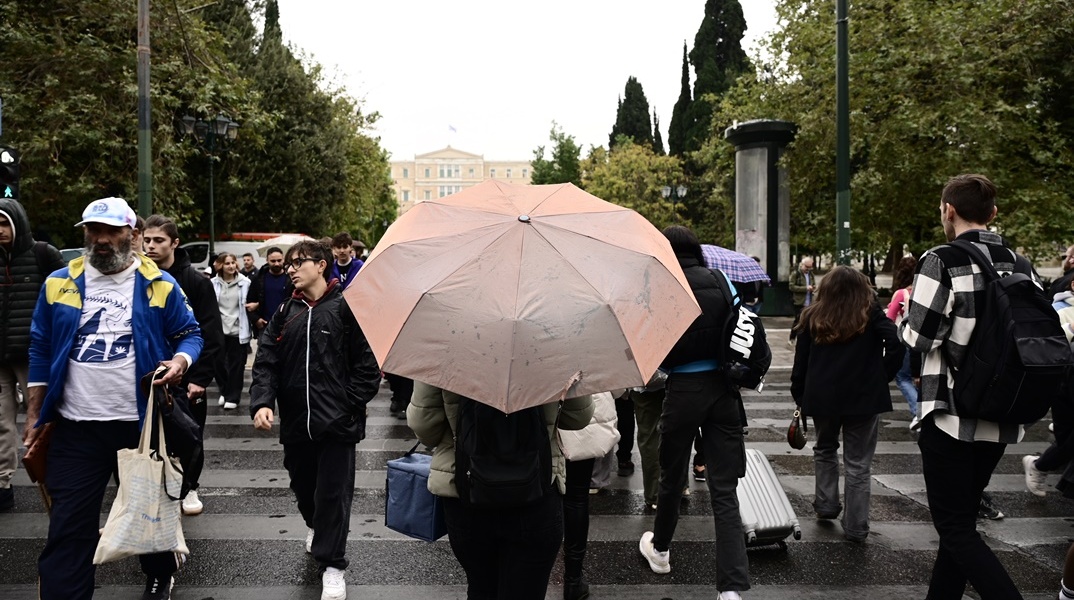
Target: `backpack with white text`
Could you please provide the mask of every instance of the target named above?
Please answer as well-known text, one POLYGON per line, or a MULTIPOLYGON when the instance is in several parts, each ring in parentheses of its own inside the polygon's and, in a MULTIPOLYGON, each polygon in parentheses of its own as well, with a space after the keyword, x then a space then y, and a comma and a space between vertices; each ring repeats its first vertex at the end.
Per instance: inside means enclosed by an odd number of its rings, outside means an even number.
POLYGON ((1061 393, 1074 360, 1056 313, 1042 290, 1031 278, 1032 269, 1027 260, 1016 254, 1014 273, 1002 278, 988 257, 976 246, 964 240, 956 240, 950 244, 967 252, 972 260, 980 266, 986 280, 984 303, 977 307, 975 329, 961 364, 954 374, 954 400, 957 415, 1001 423, 1026 424, 1043 418, 1061 393))
POLYGON ((733 294, 727 279, 723 273, 718 270, 711 270, 730 310, 721 331, 723 336, 719 354, 719 361, 730 382, 742 388, 750 388, 760 391, 763 386, 764 378, 771 365, 772 357, 765 330, 759 316, 743 306, 737 293, 733 294))

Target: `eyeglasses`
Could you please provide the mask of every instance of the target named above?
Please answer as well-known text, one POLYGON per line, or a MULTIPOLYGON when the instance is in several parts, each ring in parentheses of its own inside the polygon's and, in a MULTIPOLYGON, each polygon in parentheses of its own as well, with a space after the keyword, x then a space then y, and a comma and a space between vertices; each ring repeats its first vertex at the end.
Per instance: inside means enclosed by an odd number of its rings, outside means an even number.
POLYGON ((287 267, 290 267, 296 270, 300 269, 304 263, 308 261, 313 262, 320 262, 320 260, 318 259, 307 257, 293 258, 291 261, 287 263, 287 267))

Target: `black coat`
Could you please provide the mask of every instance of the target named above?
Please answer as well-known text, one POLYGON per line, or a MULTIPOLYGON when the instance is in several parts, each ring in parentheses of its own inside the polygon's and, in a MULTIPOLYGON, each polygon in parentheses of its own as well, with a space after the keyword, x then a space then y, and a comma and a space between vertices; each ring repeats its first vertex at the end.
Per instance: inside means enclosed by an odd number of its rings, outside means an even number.
POLYGON ((11 198, 0 198, 0 213, 7 217, 13 228, 13 239, 10 250, 0 245, 0 363, 28 361, 29 338, 32 318, 40 290, 45 280, 53 271, 63 268, 65 264, 58 250, 50 245, 43 245, 45 259, 41 266, 34 251, 35 241, 31 234, 29 221, 21 204, 11 198))
POLYGON ((350 309, 343 299, 337 283, 334 279, 325 295, 315 303, 298 294, 288 299, 273 316, 260 339, 253 368, 251 391, 251 417, 262 407, 278 408, 281 425, 280 440, 284 443, 297 443, 327 439, 345 442, 357 442, 365 437, 366 406, 379 390, 380 372, 376 360, 350 309))
POLYGON ((797 337, 796 350, 791 379, 791 394, 805 414, 811 416, 863 416, 892 411, 891 397, 888 385, 901 366, 905 353, 894 325, 879 307, 875 306, 865 331, 846 342, 830 344, 816 344, 807 328, 802 330, 797 337))
POLYGON ((679 257, 679 263, 702 311, 661 363, 661 367, 667 369, 702 360, 714 360, 718 358, 719 346, 722 340, 722 331, 728 317, 729 307, 711 270, 704 266, 695 258, 679 257))
POLYGON ((183 380, 206 388, 212 381, 215 374, 215 362, 223 347, 224 339, 222 330, 220 310, 214 288, 210 280, 193 268, 188 254, 182 247, 174 249, 174 259, 171 267, 165 269, 178 283, 186 296, 201 330, 204 346, 198 359, 187 372, 183 380))

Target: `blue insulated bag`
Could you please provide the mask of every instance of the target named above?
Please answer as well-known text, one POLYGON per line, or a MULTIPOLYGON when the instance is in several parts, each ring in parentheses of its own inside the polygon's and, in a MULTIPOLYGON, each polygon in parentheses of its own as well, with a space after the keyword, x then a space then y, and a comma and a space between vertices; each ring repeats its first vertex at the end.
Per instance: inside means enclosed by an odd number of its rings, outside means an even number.
POLYGON ((428 491, 428 482, 431 464, 431 456, 415 453, 418 443, 412 448, 405 456, 387 462, 385 524, 388 528, 413 538, 431 542, 436 541, 447 533, 441 498, 428 491))

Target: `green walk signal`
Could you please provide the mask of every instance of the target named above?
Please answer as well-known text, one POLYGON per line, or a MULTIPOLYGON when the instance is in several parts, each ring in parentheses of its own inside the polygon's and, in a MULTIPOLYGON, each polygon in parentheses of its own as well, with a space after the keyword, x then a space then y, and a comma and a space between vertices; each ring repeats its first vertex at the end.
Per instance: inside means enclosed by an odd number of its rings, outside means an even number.
POLYGON ((18 186, 20 177, 19 156, 18 152, 14 148, 6 146, 0 146, 0 185, 3 185, 3 197, 19 200, 19 190, 18 186))

